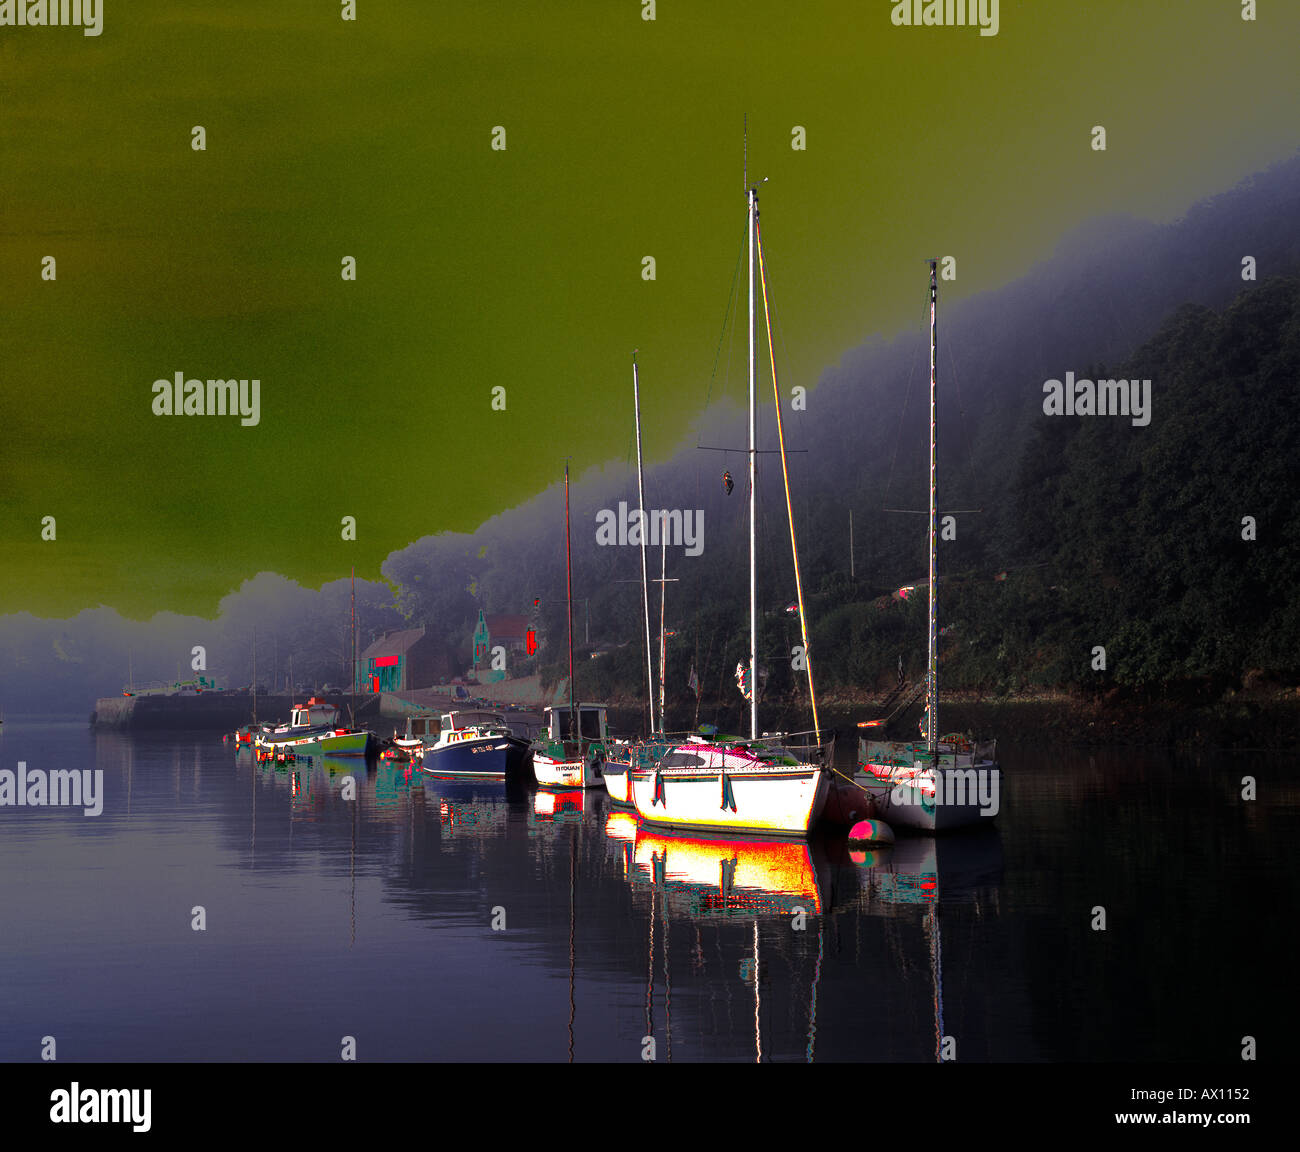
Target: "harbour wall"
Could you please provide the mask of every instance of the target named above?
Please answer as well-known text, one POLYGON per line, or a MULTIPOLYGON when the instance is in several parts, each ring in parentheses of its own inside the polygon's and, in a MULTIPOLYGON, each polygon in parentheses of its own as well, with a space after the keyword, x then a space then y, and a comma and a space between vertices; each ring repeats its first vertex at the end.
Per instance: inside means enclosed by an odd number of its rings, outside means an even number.
MULTIPOLYGON (((195 694, 173 695, 158 694, 108 697, 97 699, 90 723, 97 727, 137 730, 234 730, 252 721, 254 700, 251 693, 231 692, 207 692, 195 694)), ((284 694, 259 694, 256 698, 257 718, 262 721, 289 720, 291 707, 303 700, 284 694)), ((350 697, 340 692, 323 697, 339 709, 341 722, 346 722, 350 697)), ((357 696, 358 720, 364 715, 367 706, 377 711, 377 696, 357 696)))

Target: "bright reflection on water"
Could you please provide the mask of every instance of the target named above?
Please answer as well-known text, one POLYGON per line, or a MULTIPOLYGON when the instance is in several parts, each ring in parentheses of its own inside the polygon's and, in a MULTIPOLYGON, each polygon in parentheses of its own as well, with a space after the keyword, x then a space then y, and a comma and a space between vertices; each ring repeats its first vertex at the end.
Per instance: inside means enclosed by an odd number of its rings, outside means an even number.
POLYGON ((55 1036, 60 1060, 337 1060, 346 1035, 362 1060, 640 1061, 652 1036, 657 1060, 935 1061, 946 1041, 959 1061, 1230 1060, 1270 1017, 1266 957, 1294 951, 1292 918, 1276 915, 1297 830, 1296 789, 1283 790, 1280 758, 999 745, 1006 783, 996 826, 938 839, 904 838, 892 849, 850 852, 839 830, 800 843, 652 833, 598 794, 520 792, 488 784, 459 784, 343 761, 275 770, 206 736, 130 736, 10 719, 0 736, 0 769, 103 769, 104 814, 50 808, 0 807, 0 1060, 37 1060, 43 1036, 55 1036), (1240 799, 1243 775, 1260 780, 1259 800, 1240 799), (355 776, 357 801, 341 795, 355 776))

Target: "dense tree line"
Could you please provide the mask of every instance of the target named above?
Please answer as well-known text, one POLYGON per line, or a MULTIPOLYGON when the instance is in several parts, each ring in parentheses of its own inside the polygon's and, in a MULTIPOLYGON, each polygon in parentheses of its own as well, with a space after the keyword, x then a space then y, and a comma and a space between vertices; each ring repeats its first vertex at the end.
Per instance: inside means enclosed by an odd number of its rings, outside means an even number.
MULTIPOLYGON (((1194 304, 1178 309, 1149 341, 1118 366, 1087 365, 1091 378, 1151 379, 1153 420, 1145 427, 1119 416, 1036 417, 1019 452, 1003 447, 1005 484, 990 493, 981 514, 957 517, 958 537, 940 544, 941 667, 945 686, 999 693, 1044 689, 1140 688, 1189 682, 1231 686, 1252 675, 1294 680, 1300 663, 1300 530, 1296 479, 1300 448, 1300 279, 1276 278, 1245 288, 1222 314, 1194 304), (979 525, 998 524, 992 539, 979 525)), ((816 675, 822 692, 888 688, 901 654, 909 678, 922 674, 925 663, 925 516, 868 516, 861 522, 872 538, 873 572, 912 573, 914 591, 849 579, 831 541, 848 546, 836 501, 811 503, 805 578, 816 675)), ((695 580, 671 586, 676 634, 669 644, 672 692, 679 702, 689 667, 695 665, 706 695, 738 700, 730 673, 748 649, 742 550, 720 548, 700 558, 695 580)), ((802 681, 791 669, 790 650, 801 642, 797 618, 783 607, 793 595, 793 577, 765 581, 762 658, 769 671, 768 694, 800 693, 802 681)), ((644 689, 645 670, 636 612, 621 627, 629 646, 581 665, 583 693, 633 696, 644 689)), ((548 671, 553 679, 567 671, 557 661, 548 671)))

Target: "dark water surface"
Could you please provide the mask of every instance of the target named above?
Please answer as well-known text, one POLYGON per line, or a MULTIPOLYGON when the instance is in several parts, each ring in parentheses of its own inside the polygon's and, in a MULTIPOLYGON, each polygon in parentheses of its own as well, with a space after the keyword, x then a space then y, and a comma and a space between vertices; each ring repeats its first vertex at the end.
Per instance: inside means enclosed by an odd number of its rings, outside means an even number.
POLYGON ((1267 973, 1295 950, 1293 856, 1299 807, 1281 756, 1208 754, 1185 758, 1147 749, 1081 750, 1000 743, 1006 786, 994 827, 940 839, 912 838, 865 858, 849 854, 840 830, 803 842, 731 841, 643 832, 602 795, 507 793, 497 785, 446 785, 397 768, 338 763, 274 770, 205 736, 133 736, 12 717, 0 733, 0 770, 102 769, 104 811, 0 806, 0 1060, 39 1060, 43 1036, 54 1036, 60 1061, 337 1061, 346 1035, 362 1061, 528 1060, 639 1061, 651 1036, 657 1060, 934 1061, 943 1036, 958 1061, 1220 1061, 1238 1059, 1242 1035, 1261 1035, 1277 1012, 1267 973), (1245 775, 1257 778, 1259 799, 1240 798, 1245 775), (356 802, 341 795, 349 774, 357 778, 356 802), (207 928, 191 927, 199 905, 207 928))

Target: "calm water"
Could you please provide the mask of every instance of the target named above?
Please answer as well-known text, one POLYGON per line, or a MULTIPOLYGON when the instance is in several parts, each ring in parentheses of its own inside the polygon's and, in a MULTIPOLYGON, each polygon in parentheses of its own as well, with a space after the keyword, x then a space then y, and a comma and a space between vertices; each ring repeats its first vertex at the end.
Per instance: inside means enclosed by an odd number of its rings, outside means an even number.
POLYGON ((1007 783, 996 827, 937 841, 922 837, 856 860, 836 834, 801 843, 728 842, 640 832, 601 795, 506 794, 501 787, 442 785, 401 769, 336 763, 290 771, 257 765, 212 738, 93 733, 84 723, 8 720, 0 737, 0 769, 103 769, 105 811, 0 807, 0 1060, 37 1060, 43 1035, 55 1036, 60 1061, 339 1060, 342 1036, 354 1036, 360 1060, 639 1061, 648 1035, 660 1060, 934 1061, 937 1035, 953 1037, 958 1061, 1221 1061, 1237 1059, 1241 1035, 1262 1035, 1277 1012, 1268 974, 1295 949, 1293 861, 1298 799, 1279 758, 999 745, 1007 783), (1259 780, 1259 800, 1240 799, 1242 775, 1259 780), (342 799, 342 781, 357 776, 357 802, 342 799), (1092 930, 1095 906, 1106 908, 1106 931, 1092 930), (192 930, 194 907, 203 907, 206 930, 192 930))

